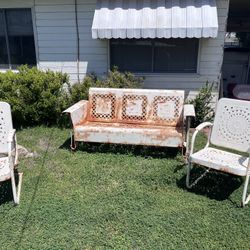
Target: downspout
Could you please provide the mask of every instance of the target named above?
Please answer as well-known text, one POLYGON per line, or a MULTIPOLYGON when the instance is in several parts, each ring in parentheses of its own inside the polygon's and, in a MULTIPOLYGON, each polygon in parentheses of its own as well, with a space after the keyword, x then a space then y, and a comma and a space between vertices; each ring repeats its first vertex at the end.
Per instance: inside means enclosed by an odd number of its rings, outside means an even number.
POLYGON ((248 61, 247 70, 245 84, 250 84, 249 81, 250 66, 250 53, 248 56, 248 61))
POLYGON ((79 84, 80 82, 80 40, 79 33, 78 16, 78 5, 77 0, 74 1, 75 9, 75 21, 76 31, 76 35, 77 41, 76 39, 77 55, 76 61, 77 65, 77 80, 79 84))

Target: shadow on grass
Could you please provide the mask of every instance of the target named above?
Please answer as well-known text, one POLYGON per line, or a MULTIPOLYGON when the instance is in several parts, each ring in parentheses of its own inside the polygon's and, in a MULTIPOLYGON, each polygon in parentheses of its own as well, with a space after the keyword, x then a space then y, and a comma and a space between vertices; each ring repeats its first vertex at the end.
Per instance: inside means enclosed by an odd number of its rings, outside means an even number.
MULTIPOLYGON (((107 144, 100 143, 80 142, 77 147, 76 151, 82 151, 90 153, 103 153, 124 154, 137 156, 141 156, 147 158, 174 158, 179 154, 177 153, 181 153, 181 149, 177 148, 156 147, 150 146, 131 145, 117 144, 111 144, 105 143, 107 144)), ((60 147, 60 149, 65 149, 71 151, 70 146, 70 139, 67 139, 60 147)))
POLYGON ((0 183, 0 205, 5 204, 3 203, 7 203, 14 200, 13 199, 11 184, 11 181, 10 179, 0 183))
POLYGON ((52 129, 48 138, 48 143, 45 149, 41 165, 39 174, 37 178, 36 182, 33 189, 34 190, 24 218, 24 221, 21 230, 20 235, 16 249, 20 249, 23 240, 23 236, 26 229, 28 227, 29 217, 33 207, 33 205, 36 199, 36 197, 40 182, 43 177, 45 162, 47 161, 48 153, 50 148, 51 142, 53 135, 53 131, 52 129))
MULTIPOLYGON (((11 179, 1 182, 0 183, 0 206, 5 203, 8 203, 12 201, 14 205, 14 203, 12 189, 11 183, 11 179)), ((15 169, 15 181, 17 186, 19 182, 19 175, 16 173, 18 173, 15 169)))
MULTIPOLYGON (((237 189, 241 186, 243 181, 241 177, 235 176, 228 174, 220 172, 214 171, 210 171, 195 185, 190 189, 188 189, 189 191, 199 195, 207 196, 208 198, 213 199, 220 201, 226 200, 230 200, 229 196, 237 189)), ((204 173, 204 168, 200 167, 194 167, 191 172, 191 176, 190 179, 191 183, 196 179, 203 173, 204 173)), ((184 176, 179 180, 177 180, 177 186, 183 189, 187 189, 185 181, 186 181, 186 176, 184 176)))

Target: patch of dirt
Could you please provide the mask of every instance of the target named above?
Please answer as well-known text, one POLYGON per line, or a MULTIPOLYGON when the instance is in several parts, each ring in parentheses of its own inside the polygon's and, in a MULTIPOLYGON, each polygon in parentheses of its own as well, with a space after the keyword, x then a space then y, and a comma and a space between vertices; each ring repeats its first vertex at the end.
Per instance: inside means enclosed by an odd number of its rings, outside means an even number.
POLYGON ((37 152, 30 152, 24 147, 20 145, 17 145, 18 155, 20 158, 31 158, 38 157, 38 156, 37 152))

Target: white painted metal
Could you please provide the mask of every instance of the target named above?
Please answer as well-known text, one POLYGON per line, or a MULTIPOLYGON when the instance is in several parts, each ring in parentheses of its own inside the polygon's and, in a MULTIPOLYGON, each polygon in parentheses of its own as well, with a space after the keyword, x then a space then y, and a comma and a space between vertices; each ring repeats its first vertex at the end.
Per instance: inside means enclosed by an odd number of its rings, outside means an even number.
POLYGON ((244 157, 240 155, 231 153, 221 150, 209 147, 207 147, 195 153, 190 156, 190 160, 194 163, 218 170, 224 172, 230 173, 235 175, 244 176, 246 175, 247 168, 248 162, 248 157, 244 157))
POLYGON ((189 140, 190 136, 190 126, 191 118, 194 118, 195 116, 195 110, 193 105, 189 104, 185 104, 184 107, 184 119, 186 119, 186 134, 185 141, 186 143, 185 148, 186 146, 186 152, 189 152, 189 148, 190 144, 189 140))
POLYGON ((214 123, 206 122, 200 124, 196 129, 193 135, 189 154, 187 170, 186 183, 187 187, 190 188, 198 182, 204 174, 200 177, 190 184, 190 172, 194 163, 207 167, 209 169, 213 169, 239 176, 243 176, 246 177, 242 199, 242 205, 244 206, 249 202, 250 198, 247 193, 250 171, 250 163, 249 158, 240 154, 233 153, 220 149, 210 147, 210 143, 214 145, 233 150, 250 153, 250 102, 223 98, 218 102, 214 123), (204 149, 194 153, 194 145, 198 132, 206 127, 211 127, 211 134, 209 134, 207 143, 204 149))
POLYGON ((0 155, 0 182, 6 180, 11 179, 12 188, 14 201, 15 204, 18 204, 20 199, 21 183, 22 179, 22 175, 19 176, 19 181, 18 190, 16 190, 16 186, 14 173, 14 169, 18 162, 18 154, 17 147, 15 130, 13 128, 12 122, 10 105, 5 102, 0 102, 0 150, 1 148, 0 155))
POLYGON ((189 119, 195 115, 192 105, 188 105, 184 108, 184 91, 155 90, 139 89, 124 89, 102 88, 90 88, 89 93, 89 102, 85 101, 81 101, 64 111, 64 113, 70 113, 73 126, 73 130, 74 140, 72 138, 72 143, 71 147, 75 149, 74 141, 87 141, 94 142, 144 145, 174 147, 184 147, 184 120, 190 125, 189 119), (184 109, 185 113, 183 118, 184 109))
POLYGON ((191 104, 185 104, 184 107, 184 116, 187 117, 192 116, 190 117, 195 117, 195 110, 193 105, 191 104))
POLYGON ((13 128, 12 123, 11 111, 10 106, 8 103, 4 102, 0 102, 0 154, 8 153, 8 141, 7 141, 9 133, 13 128))
POLYGON ((82 123, 86 120, 88 113, 88 101, 82 100, 80 101, 64 111, 62 112, 65 113, 69 113, 71 118, 72 124, 74 126, 81 123, 82 121, 82 123))
POLYGON ((234 148, 234 149, 242 152, 246 152, 250 153, 250 102, 246 101, 236 100, 223 98, 219 101, 216 112, 217 112, 215 119, 214 124, 211 135, 211 143, 215 145, 227 148, 234 148))
POLYGON ((97 0, 97 4, 92 26, 92 38, 108 39, 113 38, 169 38, 171 37, 175 38, 194 37, 198 38, 205 37, 217 37, 218 31, 218 21, 216 1, 214 0, 184 0, 162 1, 146 0, 130 1, 122 0, 118 1, 108 0, 97 0))
POLYGON ((218 22, 217 9, 216 2, 215 0, 211 0, 207 1, 202 0, 201 6, 202 12, 202 27, 203 25, 202 32, 202 37, 207 38, 212 37, 216 37, 218 33, 218 22))
POLYGON ((10 169, 9 164, 10 166, 9 159, 8 157, 1 157, 0 160, 0 181, 2 181, 10 178, 10 169))

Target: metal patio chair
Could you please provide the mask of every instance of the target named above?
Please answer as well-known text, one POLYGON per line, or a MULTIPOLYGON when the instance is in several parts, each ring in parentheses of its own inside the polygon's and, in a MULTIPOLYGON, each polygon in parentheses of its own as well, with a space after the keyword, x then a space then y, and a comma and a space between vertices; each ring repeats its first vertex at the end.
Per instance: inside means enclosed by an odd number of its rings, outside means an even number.
POLYGON ((15 176, 15 167, 18 163, 18 156, 16 136, 16 132, 13 128, 11 112, 11 109, 9 104, 5 102, 0 102, 0 183, 7 180, 11 180, 11 184, 12 188, 14 203, 19 204, 21 188, 22 177, 22 173, 17 174, 20 175, 18 179, 19 183, 16 187, 15 176))
POLYGON ((220 171, 239 176, 245 177, 244 188, 242 198, 242 206, 244 206, 250 201, 250 197, 247 193, 249 181, 250 169, 249 155, 250 151, 250 102, 225 98, 223 98, 218 101, 214 123, 205 122, 196 127, 195 131, 192 138, 188 161, 186 180, 186 185, 189 189, 194 185, 211 169, 220 171), (194 146, 197 134, 205 127, 211 127, 206 146, 201 150, 194 153, 194 146), (206 171, 192 183, 190 183, 190 172, 193 166, 193 163, 207 167, 206 171), (226 151, 226 149, 238 151, 240 153, 233 153, 226 151), (243 154, 247 152, 247 156, 243 154))

